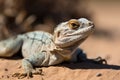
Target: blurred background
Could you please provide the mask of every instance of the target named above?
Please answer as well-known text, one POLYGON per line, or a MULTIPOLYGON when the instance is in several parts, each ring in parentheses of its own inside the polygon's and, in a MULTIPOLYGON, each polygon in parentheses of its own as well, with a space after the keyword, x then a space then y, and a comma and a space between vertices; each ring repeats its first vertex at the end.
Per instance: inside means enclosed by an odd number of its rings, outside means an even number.
POLYGON ((95 25, 96 29, 96 31, 83 43, 80 46, 86 53, 89 59, 90 58, 95 58, 99 56, 103 57, 104 58, 108 61, 108 64, 115 64, 119 65, 120 63, 120 57, 119 59, 120 53, 120 7, 120 1, 118 0, 0 0, 0 40, 2 40, 14 35, 21 34, 25 33, 26 32, 37 30, 41 30, 46 31, 50 33, 53 33, 54 28, 60 23, 64 21, 66 21, 72 18, 79 18, 83 17, 88 18, 88 19, 93 21, 95 25))

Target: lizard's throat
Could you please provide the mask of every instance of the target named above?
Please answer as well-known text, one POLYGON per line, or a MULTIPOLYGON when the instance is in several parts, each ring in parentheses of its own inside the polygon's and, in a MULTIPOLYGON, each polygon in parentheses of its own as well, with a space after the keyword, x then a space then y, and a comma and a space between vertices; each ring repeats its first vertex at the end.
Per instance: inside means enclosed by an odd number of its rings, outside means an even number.
POLYGON ((63 57, 65 61, 66 59, 66 61, 70 59, 71 59, 72 54, 76 51, 77 47, 86 39, 81 39, 83 40, 78 41, 72 45, 67 47, 64 47, 56 46, 57 49, 53 50, 56 51, 51 53, 56 53, 63 57))

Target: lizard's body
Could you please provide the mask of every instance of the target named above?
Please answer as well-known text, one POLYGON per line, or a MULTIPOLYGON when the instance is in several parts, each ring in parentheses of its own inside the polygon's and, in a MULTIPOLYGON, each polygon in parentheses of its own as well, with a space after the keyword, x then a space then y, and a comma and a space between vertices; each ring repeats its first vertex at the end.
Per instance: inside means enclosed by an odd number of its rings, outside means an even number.
MULTIPOLYGON (((62 56, 60 55, 59 54, 56 50, 56 52, 53 51, 57 48, 56 47, 53 41, 53 36, 50 34, 45 32, 39 31, 33 31, 35 32, 31 32, 24 35, 21 37, 24 37, 23 42, 22 52, 25 59, 28 59, 33 65, 38 66, 45 66, 54 65, 59 63, 63 61, 64 60, 62 56), (55 54, 58 53, 57 55, 55 54)), ((69 51, 68 55, 70 53, 69 51)))
POLYGON ((81 43, 88 37, 93 30, 93 23, 90 21, 84 18, 80 18, 82 19, 73 19, 66 22, 64 22, 58 25, 54 32, 54 35, 51 34, 46 32, 38 31, 31 32, 21 35, 16 36, 0 42, 0 56, 3 57, 10 57, 16 53, 21 47, 22 45, 22 54, 24 58, 22 61, 22 66, 29 77, 30 75, 30 74, 33 70, 33 66, 48 66, 58 64, 64 61, 69 61, 74 53, 76 49, 79 45, 81 43))

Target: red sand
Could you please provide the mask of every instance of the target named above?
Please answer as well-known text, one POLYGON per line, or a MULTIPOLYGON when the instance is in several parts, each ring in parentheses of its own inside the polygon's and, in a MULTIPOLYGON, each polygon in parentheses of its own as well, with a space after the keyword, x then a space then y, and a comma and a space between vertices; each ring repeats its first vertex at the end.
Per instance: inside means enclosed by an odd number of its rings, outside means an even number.
MULTIPOLYGON (((91 36, 80 46, 87 54, 88 58, 95 58, 99 56, 106 59, 108 61, 108 65, 99 65, 88 63, 74 63, 68 64, 68 63, 57 66, 43 67, 42 67, 44 74, 43 76, 38 75, 34 75, 33 78, 29 79, 30 80, 119 80, 120 78, 120 57, 120 40, 116 38, 112 39, 108 38, 109 37, 104 37, 98 38, 91 36)), ((93 11, 93 13, 92 15, 94 16, 95 24, 100 27, 107 29, 110 27, 112 27, 112 29, 119 29, 119 25, 115 22, 117 14, 113 14, 118 12, 112 11, 111 11, 109 15, 109 12, 111 9, 111 8, 108 7, 112 6, 111 5, 107 7, 107 9, 104 8, 106 5, 102 7, 102 9, 101 10, 101 5, 95 4, 97 5, 92 4, 92 7, 97 11, 93 11), (115 26, 115 24, 118 25, 118 26, 115 26), (105 22, 108 21, 109 19, 109 22, 105 22), (108 12, 108 8, 109 8, 109 10, 108 12), (103 12, 100 11, 104 10, 103 11, 103 12), (114 28, 117 27, 118 27, 118 28, 114 28), (109 18, 110 16, 110 20, 109 18), (105 11, 107 12, 104 12, 105 11)), ((1 59, 0 57, 0 80, 18 80, 17 78, 10 76, 16 72, 21 72, 23 71, 21 67, 21 59, 16 60, 14 59, 1 59)), ((27 78, 25 78, 21 80, 27 80, 27 78)), ((119 23, 119 20, 116 21, 119 23)), ((115 8, 116 9, 119 7, 115 8)), ((118 11, 120 10, 115 10, 118 11)), ((119 19, 118 17, 117 19, 119 19)))

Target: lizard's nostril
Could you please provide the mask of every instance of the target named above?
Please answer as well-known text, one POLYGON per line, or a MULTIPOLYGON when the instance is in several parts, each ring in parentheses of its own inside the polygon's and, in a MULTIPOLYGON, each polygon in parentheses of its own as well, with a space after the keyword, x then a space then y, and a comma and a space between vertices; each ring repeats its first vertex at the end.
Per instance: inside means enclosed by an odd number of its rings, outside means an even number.
POLYGON ((93 22, 91 22, 90 21, 89 26, 94 26, 93 22))
POLYGON ((95 26, 93 22, 91 22, 90 21, 89 26, 92 26, 92 28, 95 28, 95 26))

